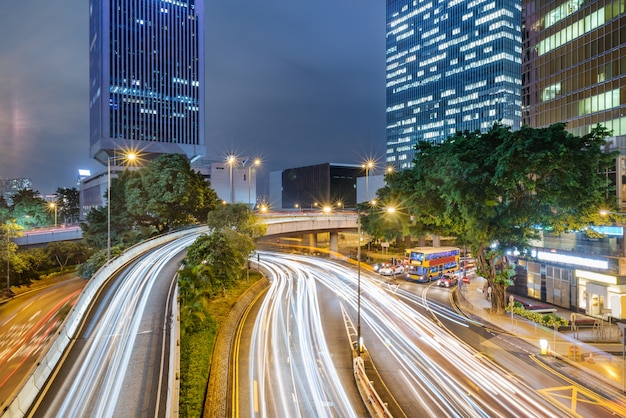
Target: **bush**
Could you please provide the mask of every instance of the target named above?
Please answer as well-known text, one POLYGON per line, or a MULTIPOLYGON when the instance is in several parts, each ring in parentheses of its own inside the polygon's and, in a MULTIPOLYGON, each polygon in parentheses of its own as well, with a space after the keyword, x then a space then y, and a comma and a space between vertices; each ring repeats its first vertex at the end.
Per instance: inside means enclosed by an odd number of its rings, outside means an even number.
POLYGON ((516 302, 512 309, 507 305, 506 310, 527 319, 531 320, 531 321, 547 327, 554 328, 556 323, 556 328, 565 327, 569 325, 569 321, 561 317, 550 314, 540 313, 524 309, 520 303, 516 302))

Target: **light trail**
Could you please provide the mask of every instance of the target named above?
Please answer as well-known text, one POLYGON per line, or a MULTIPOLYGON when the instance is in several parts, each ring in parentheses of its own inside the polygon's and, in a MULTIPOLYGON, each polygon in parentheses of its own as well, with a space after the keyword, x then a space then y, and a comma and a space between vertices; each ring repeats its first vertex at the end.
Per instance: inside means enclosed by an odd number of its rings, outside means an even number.
POLYGON ((46 410, 44 416, 79 416, 108 417, 119 416, 120 412, 117 405, 126 375, 143 314, 149 299, 150 292, 162 269, 177 254, 184 250, 198 237, 197 233, 176 240, 159 248, 134 266, 129 273, 125 275, 119 286, 108 302, 107 307, 99 315, 96 326, 87 330, 85 345, 81 352, 81 357, 75 364, 70 378, 66 380, 61 391, 62 398, 54 400, 53 407, 46 410))
POLYGON ((256 416, 265 417, 275 416, 279 411, 281 416, 300 417, 314 416, 319 417, 357 417, 356 413, 341 383, 326 342, 317 296, 317 279, 308 267, 282 256, 262 253, 261 264, 268 273, 271 284, 257 317, 251 339, 251 347, 249 387, 258 386, 259 398, 258 412, 252 403, 255 398, 252 393, 250 410, 257 412, 256 416))
MULTIPOLYGON (((252 337, 253 353, 250 359, 251 381, 258 382, 261 404, 258 416, 271 416, 272 411, 284 411, 284 416, 353 416, 353 412, 336 376, 331 357, 324 342, 323 326, 320 317, 316 286, 323 285, 336 295, 338 302, 347 304, 353 313, 357 311, 356 274, 354 270, 324 259, 297 255, 260 252, 263 267, 268 271, 271 285, 258 317, 252 337), (327 407, 332 400, 333 410, 327 407)), ((563 412, 549 403, 539 394, 486 359, 472 348, 452 335, 429 315, 422 314, 384 290, 384 282, 377 277, 361 273, 361 320, 377 341, 370 340, 370 345, 378 350, 371 353, 372 357, 389 364, 388 369, 397 368, 399 376, 405 381, 404 396, 412 398, 412 406, 425 402, 422 413, 439 416, 488 417, 497 416, 540 417, 563 416, 563 412)), ((454 312, 412 296, 410 300, 466 326, 466 320, 454 312)))

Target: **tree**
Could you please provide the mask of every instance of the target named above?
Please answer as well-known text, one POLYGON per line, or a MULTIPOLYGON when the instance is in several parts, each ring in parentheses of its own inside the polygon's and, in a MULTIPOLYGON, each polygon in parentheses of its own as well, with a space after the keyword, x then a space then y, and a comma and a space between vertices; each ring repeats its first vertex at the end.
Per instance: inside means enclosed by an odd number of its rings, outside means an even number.
POLYGON ((58 215, 63 223, 71 223, 75 222, 79 219, 80 209, 80 192, 75 188, 57 188, 57 197, 55 201, 57 207, 58 215))
POLYGON ((134 176, 127 182, 125 191, 127 208, 132 215, 140 217, 149 215, 159 232, 167 231, 173 228, 198 222, 204 220, 208 211, 217 206, 217 195, 203 179, 200 175, 192 170, 188 161, 182 154, 163 154, 152 161, 144 168, 138 171, 138 175, 134 176))
POLYGON ((11 208, 11 216, 16 219, 18 224, 25 228, 38 227, 48 225, 53 221, 53 213, 50 212, 48 203, 39 195, 39 192, 27 189, 23 189, 12 195, 13 204, 11 208))
POLYGON ((85 246, 78 242, 68 241, 58 241, 49 243, 46 247, 50 257, 60 269, 62 272, 70 262, 73 264, 79 264, 87 260, 87 250, 85 246))
MULTIPOLYGON (((14 238, 20 237, 22 228, 14 219, 5 219, 5 220, 0 226, 0 270, 6 278, 6 291, 10 294, 11 279, 10 281, 11 273, 18 274, 22 272, 27 267, 23 259, 20 258, 17 253, 18 247, 12 240, 14 238)), ((18 284, 14 280, 14 284, 18 284)))
POLYGON ((556 124, 547 128, 537 129, 526 127, 514 132, 500 124, 495 124, 487 133, 458 133, 440 144, 419 142, 412 172, 391 180, 385 193, 404 194, 406 208, 413 216, 413 230, 451 234, 470 246, 477 260, 478 272, 487 279, 492 289, 492 304, 500 313, 506 305, 506 287, 511 284, 514 267, 507 256, 507 251, 514 249, 522 252, 529 247, 530 241, 540 234, 539 226, 550 229, 557 233, 582 229, 590 224, 607 222, 599 217, 599 209, 612 204, 614 192, 603 174, 615 164, 615 153, 603 153, 609 131, 599 126, 583 137, 576 137, 566 131, 564 124, 556 124))
POLYGON ((254 240, 264 235, 266 230, 266 225, 260 221, 258 217, 253 212, 248 205, 239 203, 237 204, 219 205, 212 211, 208 213, 207 220, 207 225, 214 230, 233 229, 248 236, 254 240))

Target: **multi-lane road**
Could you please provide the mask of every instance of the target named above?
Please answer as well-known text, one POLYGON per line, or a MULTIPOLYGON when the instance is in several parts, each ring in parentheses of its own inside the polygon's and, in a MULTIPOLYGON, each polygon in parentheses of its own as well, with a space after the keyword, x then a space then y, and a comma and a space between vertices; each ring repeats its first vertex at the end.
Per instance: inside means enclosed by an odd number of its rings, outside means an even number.
MULTIPOLYGON (((418 417, 427 416, 503 417, 590 416, 614 416, 624 412, 622 397, 596 382, 576 382, 536 360, 530 351, 489 329, 470 321, 449 306, 450 290, 411 283, 402 280, 394 281, 364 272, 361 283, 361 318, 364 343, 372 360, 368 374, 384 382, 380 395, 388 404, 394 416, 418 417), (550 389, 570 387, 558 396, 549 396, 550 389), (586 394, 584 401, 571 395, 582 391, 586 394)), ((294 255, 261 253, 262 264, 269 276, 272 284, 265 297, 250 311, 249 320, 242 328, 249 335, 238 347, 237 387, 233 394, 234 416, 267 417, 276 416, 277 411, 286 411, 288 416, 363 416, 363 403, 354 390, 354 379, 351 375, 351 347, 356 342, 355 328, 358 296, 355 270, 324 259, 294 255)))
POLYGON ((130 264, 101 291, 78 334, 33 410, 32 415, 36 417, 77 417, 90 416, 113 417, 162 417, 168 415, 168 395, 171 391, 168 385, 169 355, 169 331, 172 318, 169 304, 175 285, 174 277, 184 251, 198 235, 192 235, 164 245, 137 259, 130 264))
MULTIPOLYGON (((624 416, 623 396, 586 376, 572 378, 549 367, 533 355, 533 351, 515 339, 466 318, 450 306, 450 290, 382 277, 363 270, 361 276, 361 326, 369 375, 377 384, 377 390, 395 417, 448 416, 480 417, 501 416, 624 416)), ((367 416, 366 408, 355 386, 352 364, 358 318, 357 274, 355 268, 323 258, 278 253, 260 252, 261 267, 272 284, 246 312, 237 335, 233 358, 231 417, 310 416, 367 416)), ((163 416, 167 413, 168 387, 167 383, 169 324, 168 304, 182 252, 196 237, 192 236, 164 246, 134 261, 103 289, 62 363, 32 413, 36 416, 163 416)), ((3 347, 6 358, 20 359, 14 344, 3 347)), ((24 330, 15 332, 16 338, 34 338, 24 330)))
POLYGON ((78 278, 24 294, 0 304, 0 399, 2 403, 12 398, 15 390, 26 377, 31 373, 43 351, 54 337, 56 332, 69 308, 77 299, 87 281, 78 278))

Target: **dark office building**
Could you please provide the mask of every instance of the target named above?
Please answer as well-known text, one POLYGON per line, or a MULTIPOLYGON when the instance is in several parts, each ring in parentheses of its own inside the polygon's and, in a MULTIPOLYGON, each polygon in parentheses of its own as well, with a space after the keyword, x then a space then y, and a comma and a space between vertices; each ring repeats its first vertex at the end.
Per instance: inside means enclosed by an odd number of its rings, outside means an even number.
POLYGON ((325 163, 318 165, 282 170, 282 208, 287 209, 299 208, 304 209, 313 209, 331 205, 335 208, 356 208, 356 179, 358 175, 362 175, 363 170, 360 166, 325 163))

